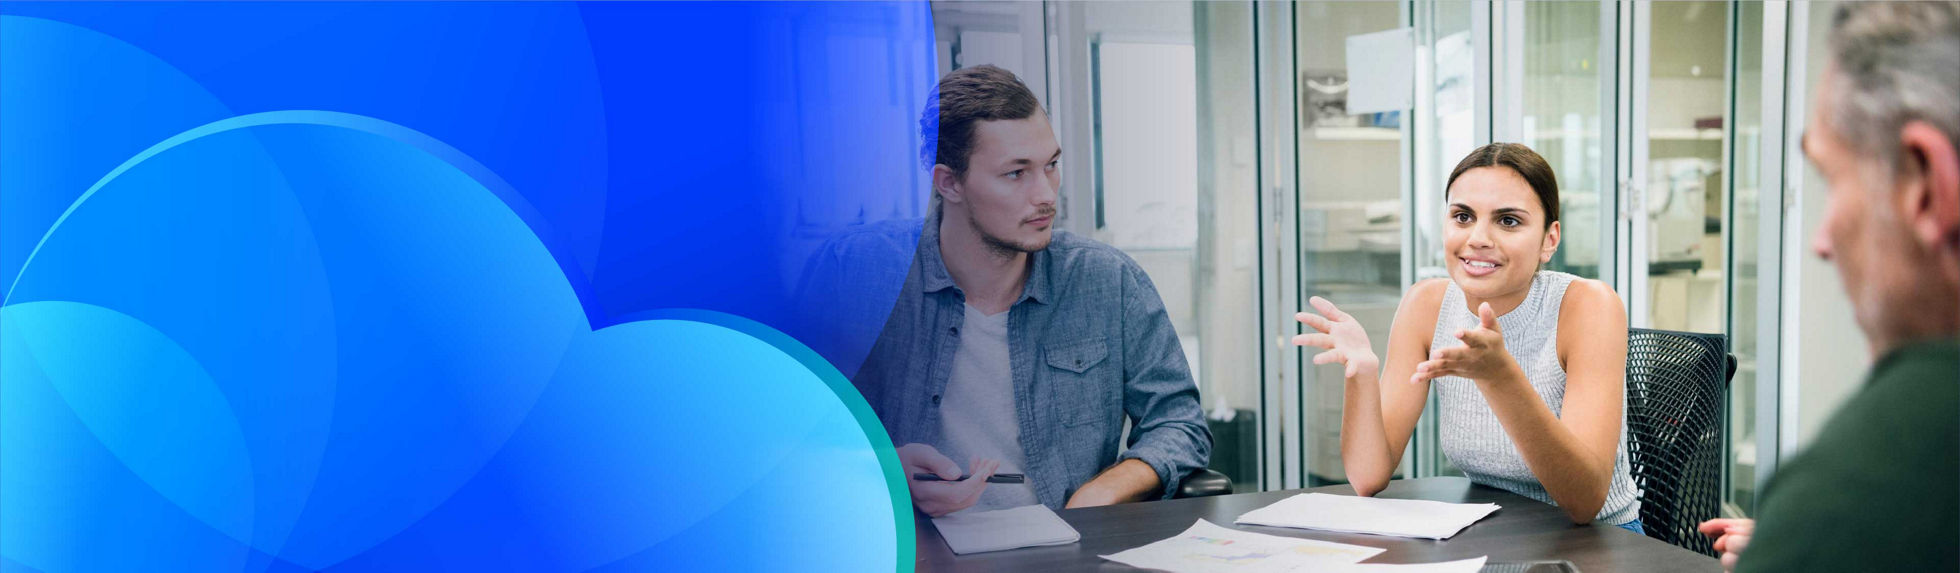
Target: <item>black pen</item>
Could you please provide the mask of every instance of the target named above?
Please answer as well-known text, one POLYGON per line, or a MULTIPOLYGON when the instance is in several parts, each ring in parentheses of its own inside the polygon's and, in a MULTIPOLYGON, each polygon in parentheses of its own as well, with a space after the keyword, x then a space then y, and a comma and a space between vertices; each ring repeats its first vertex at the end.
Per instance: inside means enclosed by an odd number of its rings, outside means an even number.
MULTIPOLYGON (((1015 473, 996 473, 985 480, 989 483, 1019 484, 1024 482, 1024 475, 1015 473)), ((964 481, 971 478, 972 474, 965 474, 954 480, 946 480, 934 473, 915 473, 912 478, 919 481, 964 481)))

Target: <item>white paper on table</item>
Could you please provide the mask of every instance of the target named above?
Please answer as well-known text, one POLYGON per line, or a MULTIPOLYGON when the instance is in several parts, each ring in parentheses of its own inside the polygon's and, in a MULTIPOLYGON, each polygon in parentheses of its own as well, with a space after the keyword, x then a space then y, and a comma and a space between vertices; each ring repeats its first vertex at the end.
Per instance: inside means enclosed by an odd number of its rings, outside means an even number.
POLYGON ((961 555, 1036 546, 1061 545, 1079 541, 1080 534, 1044 505, 1035 504, 1007 509, 981 512, 963 511, 931 519, 935 526, 954 553, 961 555))
POLYGON ((1423 500, 1390 499, 1314 493, 1296 495, 1240 516, 1235 523, 1444 540, 1452 537, 1464 528, 1498 510, 1497 504, 1460 504, 1423 500))
POLYGON ((1359 114, 1405 110, 1411 107, 1412 87, 1414 71, 1413 62, 1414 37, 1412 28, 1399 28, 1381 32, 1351 36, 1346 39, 1346 52, 1349 89, 1345 106, 1348 114, 1359 114))
POLYGON ((1319 571, 1328 567, 1348 565, 1383 553, 1385 549, 1247 532, 1224 527, 1199 519, 1188 529, 1174 537, 1102 557, 1109 560, 1137 567, 1184 573, 1281 573, 1319 571))
POLYGON ((1479 573, 1488 557, 1484 557, 1448 562, 1413 564, 1351 564, 1317 569, 1315 573, 1479 573))

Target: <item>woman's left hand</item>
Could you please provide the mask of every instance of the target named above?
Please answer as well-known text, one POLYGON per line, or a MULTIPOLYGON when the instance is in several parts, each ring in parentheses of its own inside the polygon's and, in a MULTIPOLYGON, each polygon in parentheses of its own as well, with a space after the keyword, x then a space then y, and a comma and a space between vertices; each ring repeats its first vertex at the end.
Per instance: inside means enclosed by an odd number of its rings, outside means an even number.
POLYGON ((1429 360, 1418 364, 1411 379, 1412 383, 1448 376, 1457 376, 1477 381, 1492 380, 1509 372, 1517 367, 1505 348, 1503 338, 1494 313, 1487 302, 1480 304, 1478 311, 1480 322, 1477 328, 1458 330, 1454 336, 1464 342, 1463 346, 1433 350, 1429 360))

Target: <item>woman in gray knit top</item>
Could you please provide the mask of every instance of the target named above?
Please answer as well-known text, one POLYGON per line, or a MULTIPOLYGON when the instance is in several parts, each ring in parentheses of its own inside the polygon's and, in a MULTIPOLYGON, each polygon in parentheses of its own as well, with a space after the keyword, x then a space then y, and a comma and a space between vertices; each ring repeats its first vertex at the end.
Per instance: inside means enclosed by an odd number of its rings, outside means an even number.
POLYGON ((1410 288, 1395 314, 1385 362, 1375 356, 1364 328, 1332 303, 1315 296, 1310 302, 1319 313, 1300 313, 1296 318, 1316 331, 1294 337, 1294 343, 1327 349, 1314 357, 1315 364, 1344 363, 1346 379, 1341 445, 1344 467, 1357 493, 1368 497, 1384 489, 1399 462, 1433 385, 1438 393, 1441 450, 1474 481, 1558 505, 1574 523, 1604 522, 1639 532, 1637 491, 1628 472, 1624 426, 1626 316, 1619 296, 1605 283, 1541 269, 1560 245, 1557 187, 1552 168, 1537 154, 1521 144, 1494 143, 1475 150, 1453 170, 1446 188, 1445 248, 1450 278, 1423 281, 1410 288))

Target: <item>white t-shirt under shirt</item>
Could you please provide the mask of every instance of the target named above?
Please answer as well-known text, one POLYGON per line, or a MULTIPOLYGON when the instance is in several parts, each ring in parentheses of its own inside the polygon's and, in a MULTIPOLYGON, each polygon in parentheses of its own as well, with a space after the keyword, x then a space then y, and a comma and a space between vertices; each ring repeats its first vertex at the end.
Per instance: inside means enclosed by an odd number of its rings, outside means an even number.
MULTIPOLYGON (((1026 457, 1021 445, 1007 337, 1009 311, 989 316, 970 305, 965 305, 965 313, 951 372, 941 402, 941 439, 936 448, 968 472, 973 457, 1000 460, 996 473, 1023 473, 1026 457)), ((988 484, 975 506, 965 511, 984 511, 1038 504, 1030 484, 988 484)))

